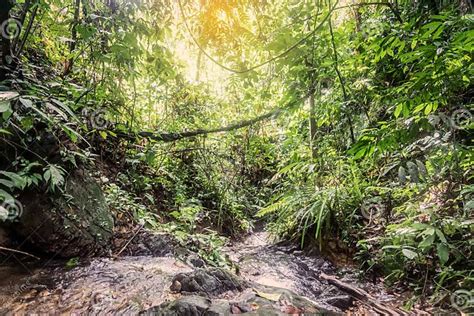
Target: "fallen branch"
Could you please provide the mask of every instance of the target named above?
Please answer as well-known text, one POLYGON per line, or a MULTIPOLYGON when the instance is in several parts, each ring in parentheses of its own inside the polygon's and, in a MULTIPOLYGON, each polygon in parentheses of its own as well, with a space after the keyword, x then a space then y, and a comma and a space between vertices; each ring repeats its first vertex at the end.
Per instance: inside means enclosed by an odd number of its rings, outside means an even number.
POLYGON ((140 231, 144 228, 145 224, 142 224, 137 230, 134 234, 128 241, 121 249, 116 255, 112 255, 113 259, 116 260, 119 258, 119 257, 123 252, 136 237, 140 231))
POLYGON ((40 260, 40 258, 28 253, 21 251, 13 249, 2 247, 0 245, 0 251, 6 251, 15 253, 20 254, 40 260))
POLYGON ((226 132, 243 128, 250 126, 262 121, 275 118, 282 114, 286 110, 290 109, 302 102, 303 99, 307 97, 306 95, 304 98, 295 100, 283 107, 275 109, 262 115, 256 117, 252 119, 240 121, 227 126, 211 129, 199 129, 191 131, 186 131, 173 133, 153 132, 140 132, 135 134, 120 132, 115 132, 118 137, 132 139, 139 137, 165 142, 171 142, 186 138, 210 134, 213 133, 226 132))
POLYGON ((368 305, 378 312, 384 315, 392 315, 396 316, 403 315, 407 315, 409 314, 399 309, 393 309, 382 304, 375 298, 365 291, 361 289, 339 280, 334 276, 328 275, 324 273, 320 273, 320 278, 327 281, 331 284, 346 292, 356 299, 368 305))

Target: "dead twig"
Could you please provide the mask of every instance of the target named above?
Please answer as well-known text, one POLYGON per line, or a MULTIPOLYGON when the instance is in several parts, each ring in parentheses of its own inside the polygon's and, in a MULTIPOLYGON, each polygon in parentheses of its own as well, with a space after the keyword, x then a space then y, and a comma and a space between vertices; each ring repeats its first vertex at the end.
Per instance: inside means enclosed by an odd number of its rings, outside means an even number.
POLYGON ((135 238, 138 234, 144 227, 145 224, 142 224, 137 230, 134 234, 127 242, 122 248, 116 255, 112 255, 112 256, 114 259, 114 260, 118 259, 118 258, 129 245, 135 238))
POLYGON ((15 253, 24 255, 30 257, 34 258, 35 259, 40 260, 40 258, 31 254, 21 251, 9 248, 1 247, 0 245, 0 251, 6 251, 15 253))
POLYGON ((368 305, 378 312, 384 315, 391 315, 396 316, 409 314, 399 309, 393 309, 384 305, 377 301, 378 300, 365 291, 361 289, 339 280, 334 276, 328 275, 324 273, 320 273, 320 278, 348 293, 356 299, 368 305))

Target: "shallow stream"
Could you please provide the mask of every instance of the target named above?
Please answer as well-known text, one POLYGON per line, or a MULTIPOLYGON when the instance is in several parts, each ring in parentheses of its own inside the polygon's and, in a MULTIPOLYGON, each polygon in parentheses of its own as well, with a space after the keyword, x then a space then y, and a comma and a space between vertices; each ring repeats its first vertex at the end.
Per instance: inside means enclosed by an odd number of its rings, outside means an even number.
MULTIPOLYGON (((116 259, 100 258, 80 263, 77 267, 67 268, 64 261, 52 261, 42 265, 21 263, 0 267, 0 314, 20 315, 25 314, 91 314, 95 315, 114 314, 135 314, 166 302, 176 300, 181 294, 173 293, 170 289, 174 275, 190 272, 196 268, 170 256, 165 257, 143 256, 129 256, 116 259)), ((338 270, 328 261, 320 257, 310 257, 293 247, 271 244, 266 232, 256 232, 239 242, 230 243, 222 250, 235 263, 234 268, 241 278, 260 285, 286 289, 306 298, 329 311, 351 313, 354 301, 351 296, 318 277, 321 272, 331 275, 336 275, 342 279, 368 291, 382 302, 390 303, 395 298, 384 293, 380 286, 358 283, 353 272, 338 270)))

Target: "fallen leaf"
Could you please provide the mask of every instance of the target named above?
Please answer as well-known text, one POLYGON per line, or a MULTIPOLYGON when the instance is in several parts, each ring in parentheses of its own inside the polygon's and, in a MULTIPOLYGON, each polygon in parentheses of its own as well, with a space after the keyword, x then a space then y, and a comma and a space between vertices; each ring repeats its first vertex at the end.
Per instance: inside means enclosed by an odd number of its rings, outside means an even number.
POLYGON ((281 294, 277 293, 267 293, 261 292, 255 289, 254 290, 257 295, 258 296, 266 299, 272 301, 276 302, 280 300, 281 294))

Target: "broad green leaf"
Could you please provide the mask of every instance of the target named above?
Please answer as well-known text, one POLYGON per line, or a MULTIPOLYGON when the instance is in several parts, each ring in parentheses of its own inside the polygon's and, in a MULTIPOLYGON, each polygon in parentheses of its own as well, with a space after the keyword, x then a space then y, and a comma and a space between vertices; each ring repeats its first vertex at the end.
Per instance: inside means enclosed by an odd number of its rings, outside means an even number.
POLYGON ((418 247, 424 249, 430 248, 433 243, 435 239, 435 235, 434 234, 432 235, 428 235, 424 240, 419 243, 418 247))
POLYGON ((418 255, 417 253, 411 250, 407 249, 402 249, 402 251, 403 255, 409 259, 413 259, 417 257, 418 255))
POLYGON ((50 183, 51 188, 55 189, 54 188, 63 184, 64 183, 63 170, 58 167, 54 165, 49 165, 45 171, 43 176, 46 181, 50 183))
POLYGON ((22 189, 26 186, 26 182, 24 178, 17 174, 13 172, 4 171, 0 171, 0 174, 2 174, 9 178, 14 184, 16 188, 22 189))
POLYGON ((441 230, 437 229, 435 230, 436 234, 440 240, 444 243, 447 243, 447 241, 445 237, 445 236, 441 230))
POLYGON ((439 243, 437 246, 437 253, 439 258, 442 265, 446 264, 446 263, 449 259, 449 249, 446 244, 442 243, 439 243))
POLYGON ((424 113, 426 115, 430 114, 431 113, 433 108, 433 104, 432 103, 428 103, 425 108, 424 113))
POLYGON ((356 159, 356 160, 361 158, 365 155, 367 148, 365 147, 361 149, 355 154, 354 159, 356 159))
POLYGON ((394 114, 397 119, 400 115, 403 109, 403 104, 401 103, 399 104, 398 104, 395 110, 394 114))
POLYGON ((11 194, 2 189, 0 189, 0 201, 8 203, 11 203, 15 201, 15 200, 11 194))
POLYGON ((11 110, 10 102, 6 101, 0 101, 0 113, 3 113, 7 111, 11 110))

